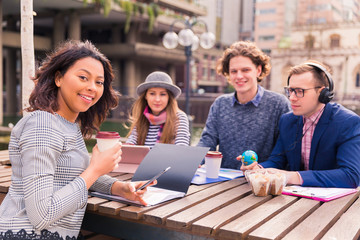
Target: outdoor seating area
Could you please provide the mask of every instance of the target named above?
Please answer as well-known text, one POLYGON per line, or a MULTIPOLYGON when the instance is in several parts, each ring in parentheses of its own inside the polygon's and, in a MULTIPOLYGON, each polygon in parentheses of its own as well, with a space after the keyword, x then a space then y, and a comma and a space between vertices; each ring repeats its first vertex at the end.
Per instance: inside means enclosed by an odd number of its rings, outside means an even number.
MULTIPOLYGON (((224 182, 202 185, 191 185, 187 194, 184 198, 172 200, 159 205, 148 207, 136 207, 95 197, 89 197, 86 213, 83 224, 82 232, 91 239, 111 239, 115 238, 132 239, 264 239, 358 239, 360 232, 359 211, 360 205, 359 192, 325 203, 309 199, 282 195, 274 197, 270 196, 262 197, 254 196, 244 178, 224 182)), ((11 181, 11 169, 8 158, 8 151, 0 151, 0 203, 8 191, 11 181)), ((133 174, 117 173, 110 173, 120 180, 130 181, 133 174)))

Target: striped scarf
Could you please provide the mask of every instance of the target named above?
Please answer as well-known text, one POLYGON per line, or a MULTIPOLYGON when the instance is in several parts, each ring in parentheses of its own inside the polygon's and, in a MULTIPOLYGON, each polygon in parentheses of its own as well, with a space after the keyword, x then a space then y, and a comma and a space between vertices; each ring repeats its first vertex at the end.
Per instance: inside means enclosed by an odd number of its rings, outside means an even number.
POLYGON ((163 129, 166 119, 166 111, 161 112, 158 116, 156 116, 149 112, 149 109, 147 105, 143 113, 144 115, 152 125, 160 125, 160 128, 158 133, 156 142, 160 142, 160 140, 163 129))

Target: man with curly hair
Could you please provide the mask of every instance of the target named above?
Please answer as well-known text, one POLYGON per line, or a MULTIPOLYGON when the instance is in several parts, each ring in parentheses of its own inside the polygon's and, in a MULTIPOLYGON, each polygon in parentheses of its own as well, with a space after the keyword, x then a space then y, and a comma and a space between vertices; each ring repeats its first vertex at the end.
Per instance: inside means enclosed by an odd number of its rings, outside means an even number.
POLYGON ((204 130, 203 131, 198 146, 210 147, 212 151, 218 149, 223 155, 221 167, 225 168, 240 169, 241 162, 237 160, 237 156, 242 154, 245 150, 253 150, 258 154, 259 162, 265 161, 269 157, 278 137, 278 123, 280 116, 290 110, 290 105, 288 99, 283 95, 266 90, 258 84, 269 74, 271 68, 270 63, 270 57, 265 54, 252 42, 239 41, 234 43, 224 51, 223 56, 219 59, 217 67, 217 72, 225 76, 230 84, 234 87, 235 93, 225 94, 218 97, 211 106, 204 130))

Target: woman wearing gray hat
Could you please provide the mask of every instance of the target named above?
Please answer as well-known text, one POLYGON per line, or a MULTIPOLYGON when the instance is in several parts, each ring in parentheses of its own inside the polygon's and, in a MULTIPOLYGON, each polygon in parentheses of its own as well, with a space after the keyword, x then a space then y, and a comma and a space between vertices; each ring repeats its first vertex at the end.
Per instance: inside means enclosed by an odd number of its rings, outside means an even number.
POLYGON ((130 119, 132 123, 128 137, 127 143, 138 145, 154 146, 156 142, 163 143, 167 143, 181 145, 189 145, 190 141, 189 124, 188 119, 185 113, 179 109, 176 98, 181 94, 180 88, 173 84, 173 82, 169 75, 163 72, 157 71, 148 75, 144 82, 138 86, 136 92, 139 97, 135 102, 132 108, 132 113, 130 119))

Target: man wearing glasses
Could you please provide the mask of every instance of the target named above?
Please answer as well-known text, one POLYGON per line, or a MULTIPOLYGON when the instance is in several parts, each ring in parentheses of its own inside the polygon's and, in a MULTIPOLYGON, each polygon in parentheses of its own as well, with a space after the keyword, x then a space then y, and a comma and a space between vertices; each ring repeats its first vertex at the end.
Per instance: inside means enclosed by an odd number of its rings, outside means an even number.
POLYGON ((355 113, 336 103, 329 103, 333 97, 333 81, 330 74, 324 65, 315 61, 308 62, 295 66, 290 71, 288 82, 288 87, 285 88, 285 92, 289 99, 293 111, 282 116, 279 123, 280 135, 270 157, 260 165, 255 163, 247 167, 243 166, 243 170, 249 169, 268 168, 286 169, 288 184, 293 184, 305 186, 332 187, 349 187, 354 188, 358 186, 360 181, 360 117, 355 113))

